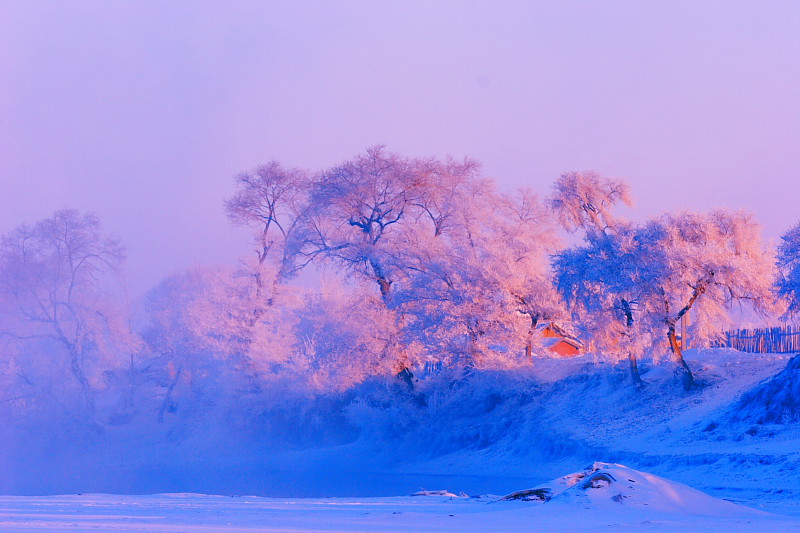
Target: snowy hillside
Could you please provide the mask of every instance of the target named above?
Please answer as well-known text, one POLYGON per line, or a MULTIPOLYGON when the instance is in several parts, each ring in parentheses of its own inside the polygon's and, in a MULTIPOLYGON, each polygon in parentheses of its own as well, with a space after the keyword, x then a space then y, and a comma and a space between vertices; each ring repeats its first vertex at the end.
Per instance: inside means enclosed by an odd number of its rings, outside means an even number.
POLYGON ((438 457, 429 466, 441 472, 454 472, 460 461, 467 460, 471 468, 501 475, 530 472, 537 483, 566 470, 574 470, 599 458, 633 466, 677 480, 717 496, 758 506, 788 505, 797 507, 800 497, 800 428, 794 419, 785 419, 778 423, 762 423, 773 410, 772 396, 759 391, 796 386, 796 380, 786 378, 794 373, 783 369, 792 356, 769 354, 745 354, 729 350, 688 351, 687 358, 702 387, 685 395, 669 387, 675 378, 663 367, 644 367, 642 373, 647 384, 641 391, 633 388, 624 372, 610 368, 598 372, 594 364, 577 360, 566 361, 552 360, 538 369, 546 375, 559 377, 538 389, 530 402, 516 406, 511 398, 489 411, 484 420, 471 417, 471 427, 478 431, 497 430, 491 422, 493 412, 509 421, 506 433, 496 442, 465 457, 461 451, 452 454, 452 469, 440 466, 447 462, 438 457))

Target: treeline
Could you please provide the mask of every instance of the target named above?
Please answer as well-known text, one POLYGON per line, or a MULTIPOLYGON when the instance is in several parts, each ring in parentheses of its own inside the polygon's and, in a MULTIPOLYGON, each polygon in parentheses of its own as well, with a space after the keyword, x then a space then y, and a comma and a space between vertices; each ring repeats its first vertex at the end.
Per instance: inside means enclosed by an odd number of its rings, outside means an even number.
MULTIPOLYGON (((139 415, 161 421, 179 411, 187 416, 226 397, 245 418, 289 394, 344 392, 370 379, 387 379, 412 391, 419 369, 438 363, 453 373, 486 369, 511 371, 548 356, 536 327, 550 320, 571 331, 603 359, 627 362, 633 383, 641 385, 637 361, 643 356, 672 361, 685 388, 693 387, 693 377, 682 356, 675 325, 691 309, 693 340, 711 340, 722 329, 730 304, 741 301, 763 313, 775 312, 775 264, 750 214, 728 211, 671 213, 637 224, 617 217, 614 206, 631 202, 628 185, 590 172, 563 174, 543 199, 529 189, 505 194, 481 174, 480 165, 470 160, 408 158, 376 147, 341 164, 317 173, 272 162, 235 178, 235 188, 223 205, 232 223, 252 227, 256 251, 233 266, 199 267, 165 279, 146 296, 146 325, 133 328, 117 282, 124 257, 122 244, 104 234, 96 216, 65 209, 36 224, 24 224, 2 236, 0 243, 0 322, 2 406, 14 412, 48 410, 55 404, 75 417, 102 423, 123 423, 139 415), (311 267, 323 272, 321 286, 310 290, 291 283, 301 270, 311 267), (564 249, 559 234, 564 230, 583 233, 582 243, 564 249)), ((781 247, 779 295, 791 297, 797 285, 790 282, 798 251, 781 247)))

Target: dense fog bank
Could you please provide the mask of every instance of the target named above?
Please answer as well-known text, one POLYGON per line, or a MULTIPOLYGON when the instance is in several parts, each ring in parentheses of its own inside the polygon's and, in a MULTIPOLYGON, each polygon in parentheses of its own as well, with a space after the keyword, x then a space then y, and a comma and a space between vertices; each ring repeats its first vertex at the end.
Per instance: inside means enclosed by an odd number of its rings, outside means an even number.
POLYGON ((262 391, 272 399, 256 396, 180 406, 158 422, 155 402, 123 421, 86 423, 56 411, 17 419, 4 412, 0 458, 0 492, 18 494, 45 494, 87 492, 134 493, 193 492, 234 495, 293 496, 380 496, 408 494, 421 488, 446 487, 470 493, 504 493, 588 464, 599 457, 671 475, 696 486, 788 491, 798 476, 795 459, 798 435, 797 408, 777 421, 765 419, 777 406, 758 391, 768 388, 790 394, 796 358, 747 354, 722 350, 687 353, 688 362, 703 385, 688 394, 675 394, 672 372, 645 362, 640 371, 648 386, 637 390, 625 366, 596 363, 585 357, 568 360, 553 360, 528 371, 476 371, 456 376, 439 374, 424 380, 370 379, 352 389, 335 393, 288 393, 284 385, 262 391))

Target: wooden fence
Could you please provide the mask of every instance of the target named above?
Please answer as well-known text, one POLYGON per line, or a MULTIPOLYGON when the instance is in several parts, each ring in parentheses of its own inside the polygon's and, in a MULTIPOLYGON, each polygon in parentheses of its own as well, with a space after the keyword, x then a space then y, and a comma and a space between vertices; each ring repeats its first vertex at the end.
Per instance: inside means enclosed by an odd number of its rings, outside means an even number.
POLYGON ((732 330, 725 332, 725 338, 719 342, 716 346, 733 348, 743 352, 760 353, 783 353, 800 352, 800 326, 789 325, 780 327, 732 330))

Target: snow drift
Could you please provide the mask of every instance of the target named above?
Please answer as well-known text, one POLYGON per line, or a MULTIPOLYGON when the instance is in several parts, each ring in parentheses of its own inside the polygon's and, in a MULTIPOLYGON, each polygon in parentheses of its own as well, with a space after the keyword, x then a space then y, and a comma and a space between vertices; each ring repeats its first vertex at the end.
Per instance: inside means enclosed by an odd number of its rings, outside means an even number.
POLYGON ((726 516, 748 514, 762 514, 758 511, 719 499, 687 486, 652 474, 639 471, 623 465, 600 462, 595 462, 584 470, 563 476, 533 488, 515 492, 504 497, 499 501, 532 501, 544 503, 555 502, 581 508, 591 508, 622 505, 661 512, 708 516, 726 516))

